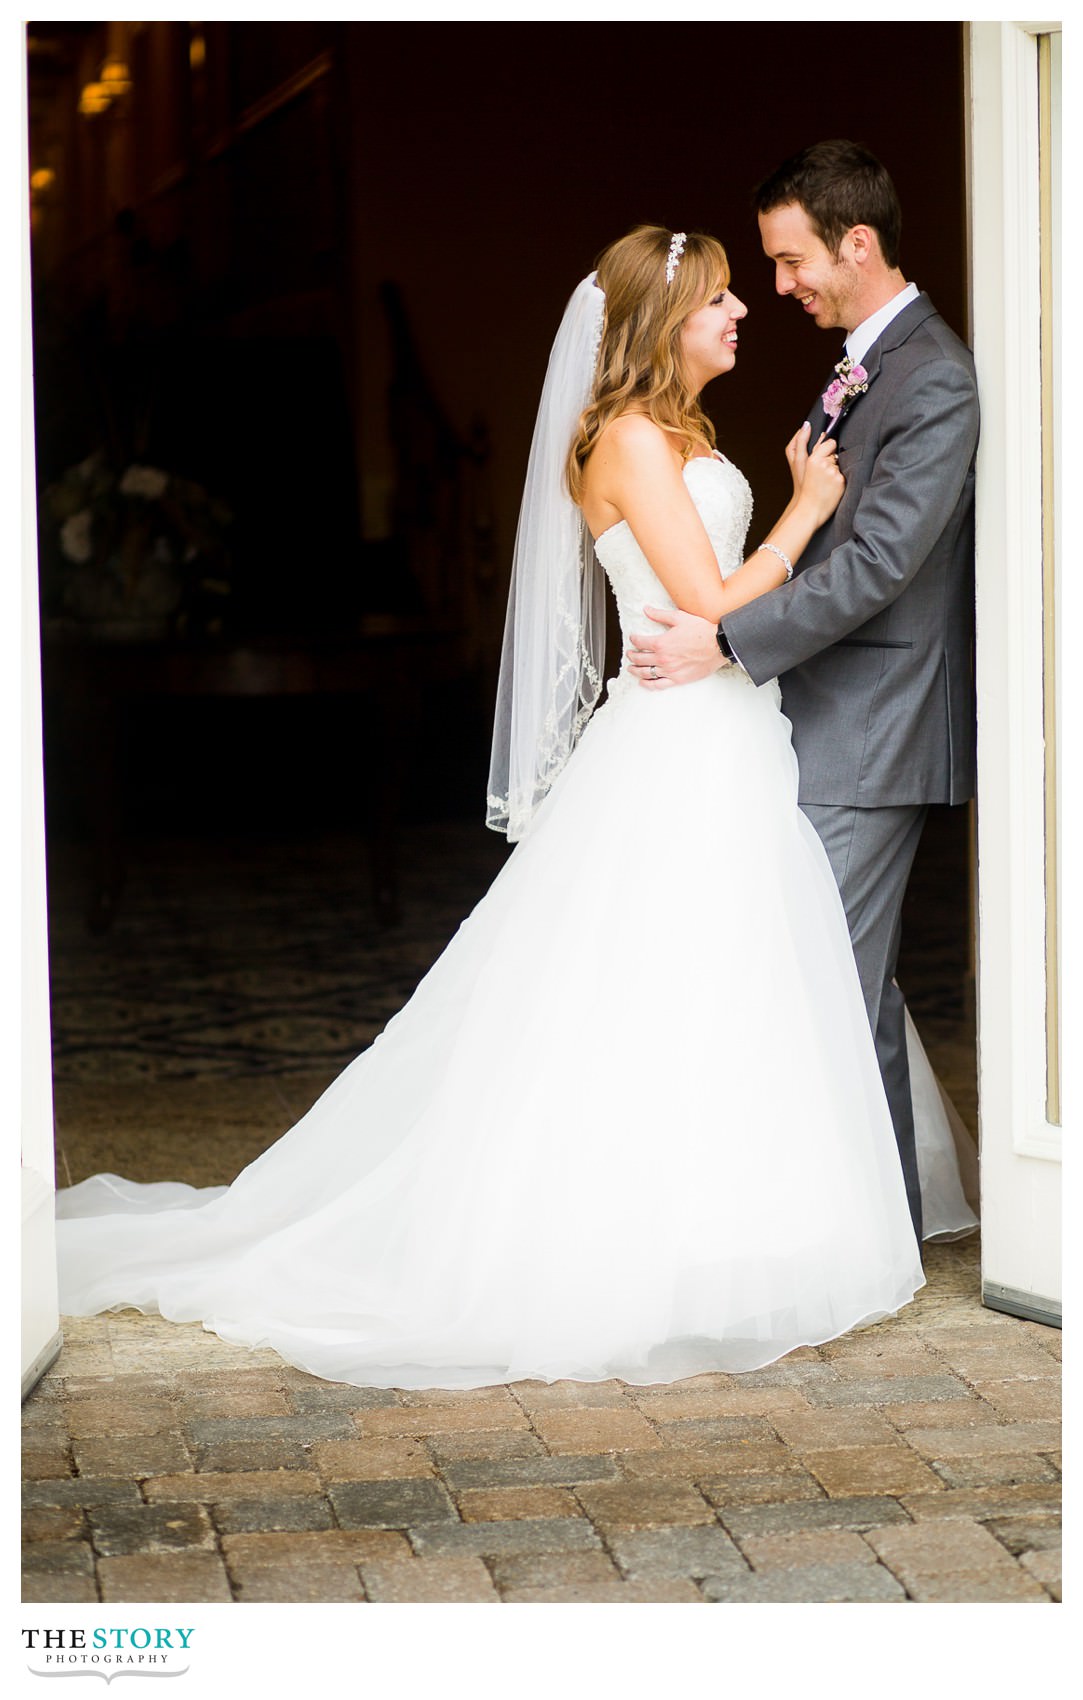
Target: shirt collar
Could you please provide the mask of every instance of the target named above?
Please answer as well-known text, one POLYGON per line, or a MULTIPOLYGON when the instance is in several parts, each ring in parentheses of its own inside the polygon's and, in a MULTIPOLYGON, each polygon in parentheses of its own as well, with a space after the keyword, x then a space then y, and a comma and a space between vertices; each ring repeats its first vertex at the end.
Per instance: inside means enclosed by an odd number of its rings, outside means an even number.
POLYGON ((882 334, 887 327, 908 304, 919 296, 917 284, 909 283, 899 293, 847 335, 845 346, 845 352, 855 365, 860 364, 871 346, 882 334))

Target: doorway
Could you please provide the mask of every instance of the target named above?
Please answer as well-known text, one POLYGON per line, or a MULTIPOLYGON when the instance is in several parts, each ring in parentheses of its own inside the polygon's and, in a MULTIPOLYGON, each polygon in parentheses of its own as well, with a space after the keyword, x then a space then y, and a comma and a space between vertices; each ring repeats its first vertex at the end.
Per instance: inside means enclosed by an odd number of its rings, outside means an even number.
MULTIPOLYGON (((720 443, 747 472, 761 516, 783 505, 787 489, 782 450, 835 354, 775 298, 748 202, 755 181, 822 128, 822 93, 851 54, 851 24, 109 24, 31 26, 29 65, 37 447, 47 708, 45 802, 51 844, 55 984, 90 988, 94 1031, 88 1052, 76 1027, 78 996, 54 999, 57 1106, 88 1169, 110 1166, 108 1103, 116 1101, 121 1056, 145 1085, 164 1160, 188 1136, 159 1051, 123 1029, 123 999, 101 996, 118 931, 144 917, 149 966, 155 933, 184 912, 185 836, 200 843, 200 879, 235 901, 239 868, 295 868, 330 840, 363 881, 372 1006, 341 1008, 341 1047, 325 1060, 332 1073, 410 987, 380 956, 380 927, 395 920, 387 857, 401 892, 428 890, 451 863, 471 870, 443 885, 443 916, 485 886, 501 849, 481 824, 492 692, 519 491, 549 340, 570 287, 609 239, 642 218, 721 233, 750 314, 743 340, 751 356, 713 403, 720 443), (95 583, 74 594, 61 532, 71 518, 47 495, 114 439, 123 458, 182 480, 231 513, 198 575, 136 644, 75 632, 75 645, 108 684, 94 720, 72 707, 71 622, 94 620, 95 583), (717 64, 717 89, 686 110, 666 92, 645 118, 638 108, 645 64, 662 90, 688 65, 717 64), (758 119, 764 65, 791 94, 765 142, 758 119), (359 668, 394 650, 402 663, 368 699, 352 690, 359 668), (429 820, 410 813, 420 793, 436 801, 429 820), (409 851, 413 829, 429 832, 427 853, 409 851)), ((866 24, 869 52, 891 58, 892 79, 847 89, 847 128, 890 165, 905 209, 904 264, 959 334, 967 334, 964 37, 959 24, 866 24)), ((915 871, 904 962, 932 1059, 974 1113, 970 829, 963 809, 934 822, 915 871)), ((269 1142, 296 1112, 288 1091, 245 1136, 269 1142)), ((52 1120, 43 1097, 38 1163, 51 1186, 52 1120)), ((285 904, 279 924, 295 934, 304 917, 285 904)))

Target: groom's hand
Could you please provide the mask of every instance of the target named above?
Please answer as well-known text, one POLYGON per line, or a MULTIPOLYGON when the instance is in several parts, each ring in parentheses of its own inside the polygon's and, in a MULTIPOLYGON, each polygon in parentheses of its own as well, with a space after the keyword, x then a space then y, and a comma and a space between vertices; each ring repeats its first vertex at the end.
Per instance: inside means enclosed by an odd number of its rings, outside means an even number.
POLYGON ((646 606, 643 611, 651 620, 668 628, 664 633, 636 634, 631 637, 625 653, 630 670, 646 689, 659 690, 700 680, 728 665, 718 648, 715 627, 706 619, 677 610, 646 606))

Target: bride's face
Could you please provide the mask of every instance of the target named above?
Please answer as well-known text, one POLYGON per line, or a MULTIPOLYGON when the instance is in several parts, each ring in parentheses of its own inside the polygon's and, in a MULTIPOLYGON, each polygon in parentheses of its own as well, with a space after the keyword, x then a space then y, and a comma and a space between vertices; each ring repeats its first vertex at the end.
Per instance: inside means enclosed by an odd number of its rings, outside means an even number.
POLYGON ((686 319, 681 331, 681 348, 688 376, 698 391, 713 378, 733 369, 737 355, 737 326, 747 313, 747 307, 729 288, 720 284, 707 301, 686 319))

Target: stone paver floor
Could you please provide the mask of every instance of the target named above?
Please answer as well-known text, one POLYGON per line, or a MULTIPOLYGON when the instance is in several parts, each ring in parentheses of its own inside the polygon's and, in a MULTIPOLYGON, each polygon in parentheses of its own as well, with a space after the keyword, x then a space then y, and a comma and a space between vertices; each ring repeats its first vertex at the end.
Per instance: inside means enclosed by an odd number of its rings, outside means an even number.
POLYGON ((899 1317, 746 1376, 704 1375, 670 1386, 528 1382, 467 1392, 385 1392, 323 1382, 285 1365, 271 1352, 231 1347, 202 1330, 132 1313, 66 1321, 64 1351, 24 1406, 24 1596, 29 1602, 367 1601, 379 1602, 1036 1601, 1060 1599, 1059 1332, 985 1310, 978 1300, 977 1242, 927 1248, 928 1286, 899 1317))

